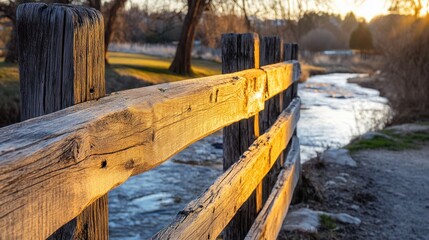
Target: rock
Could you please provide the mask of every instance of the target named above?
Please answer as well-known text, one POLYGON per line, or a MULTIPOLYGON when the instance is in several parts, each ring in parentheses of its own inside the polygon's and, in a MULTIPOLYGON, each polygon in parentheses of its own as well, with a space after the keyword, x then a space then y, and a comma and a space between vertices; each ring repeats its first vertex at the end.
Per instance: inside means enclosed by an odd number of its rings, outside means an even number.
POLYGON ((358 226, 361 224, 361 220, 359 218, 353 217, 348 214, 342 213, 338 213, 340 214, 327 214, 327 215, 336 220, 342 223, 346 224, 350 224, 358 226))
POLYGON ((338 222, 345 224, 360 225, 361 221, 360 219, 349 215, 349 214, 342 213, 334 214, 321 211, 316 211, 306 208, 302 208, 290 211, 287 215, 283 225, 283 229, 287 231, 297 231, 309 233, 316 233, 320 225, 320 215, 326 215, 338 222))
POLYGON ((387 135, 379 132, 368 132, 364 134, 359 138, 362 140, 371 140, 375 138, 376 137, 378 137, 388 139, 393 141, 397 141, 395 139, 390 136, 387 135))
POLYGON ((334 181, 331 180, 327 181, 324 185, 325 188, 328 188, 337 186, 337 183, 334 181))
POLYGON ((343 178, 345 177, 338 176, 336 177, 335 178, 335 179, 343 183, 347 183, 347 179, 343 178))
POLYGON ((223 143, 221 142, 217 142, 210 144, 216 149, 223 149, 223 143))
POLYGON ((357 205, 354 204, 350 206, 350 209, 357 211, 360 210, 360 207, 357 205))
POLYGON ((347 179, 348 177, 349 179, 350 175, 346 173, 340 173, 339 176, 340 176, 347 179))
POLYGON ((350 95, 334 94, 328 94, 327 97, 339 99, 346 99, 354 97, 350 95))
POLYGON ((391 130, 397 133, 404 134, 406 134, 418 132, 429 132, 429 125, 419 124, 404 124, 400 125, 397 125, 386 128, 387 130, 391 130))
POLYGON ((313 211, 307 208, 302 208, 300 209, 291 211, 287 214, 283 227, 284 230, 289 231, 296 231, 312 233, 316 233, 320 225, 320 221, 319 216, 316 211, 313 211))
POLYGON ((327 163, 330 163, 339 165, 355 167, 357 166, 356 162, 352 159, 347 149, 330 149, 321 154, 321 160, 327 163))

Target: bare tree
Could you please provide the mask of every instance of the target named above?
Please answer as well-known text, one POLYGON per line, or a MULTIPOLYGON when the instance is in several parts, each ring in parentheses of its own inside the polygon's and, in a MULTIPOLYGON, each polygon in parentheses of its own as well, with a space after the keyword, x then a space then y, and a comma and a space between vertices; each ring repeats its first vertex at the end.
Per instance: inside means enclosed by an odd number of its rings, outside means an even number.
POLYGON ((249 16, 249 14, 246 5, 247 5, 246 0, 240 0, 242 1, 237 0, 233 0, 234 3, 241 9, 244 16, 245 23, 248 30, 248 31, 252 31, 253 29, 249 16))
POLYGON ((198 24, 202 16, 204 10, 208 8, 211 0, 188 0, 187 3, 188 8, 187 13, 184 20, 181 33, 173 62, 172 63, 169 68, 170 71, 179 74, 183 75, 191 73, 191 54, 198 24))
POLYGON ((108 64, 107 57, 108 45, 109 47, 110 42, 114 29, 114 25, 118 16, 118 14, 119 10, 123 8, 127 0, 113 0, 113 5, 109 8, 108 13, 107 19, 105 22, 105 60, 106 64, 108 64))
POLYGON ((421 0, 391 0, 391 5, 389 9, 390 11, 395 12, 407 12, 405 13, 412 12, 415 17, 419 17, 421 12, 423 8, 423 4, 421 0))

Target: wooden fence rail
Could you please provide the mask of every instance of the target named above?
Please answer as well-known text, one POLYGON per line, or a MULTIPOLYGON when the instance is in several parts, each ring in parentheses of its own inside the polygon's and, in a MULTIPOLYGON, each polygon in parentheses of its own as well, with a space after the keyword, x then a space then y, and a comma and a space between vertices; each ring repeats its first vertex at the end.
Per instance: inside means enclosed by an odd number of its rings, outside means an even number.
POLYGON ((287 145, 292 136, 299 118, 299 100, 294 100, 294 102, 281 114, 276 122, 270 129, 270 130, 258 138, 243 155, 240 159, 231 166, 224 174, 220 176, 210 188, 198 199, 188 205, 175 222, 168 228, 158 234, 156 238, 163 239, 215 239, 235 215, 241 205, 247 200, 258 185, 269 171, 287 145))
MULTIPOLYGON (((23 110, 29 120, 0 129, 0 239, 38 239, 91 238, 104 239, 108 238, 106 221, 98 222, 98 218, 107 218, 107 193, 133 176, 154 168, 191 144, 218 130, 244 120, 253 135, 240 135, 247 143, 232 155, 227 150, 223 158, 232 159, 225 171, 207 191, 178 215, 178 219, 154 237, 161 239, 214 239, 223 231, 253 192, 256 205, 252 219, 238 238, 257 238, 276 235, 287 210, 299 171, 299 143, 294 134, 299 117, 300 101, 296 94, 296 86, 300 73, 299 63, 293 59, 281 63, 280 59, 263 60, 267 66, 259 67, 259 49, 254 45, 259 39, 257 34, 225 35, 224 39, 235 39, 236 50, 224 47, 224 51, 241 51, 223 63, 248 62, 250 48, 254 65, 231 68, 227 74, 163 84, 120 92, 104 97, 104 72, 99 45, 102 17, 97 11, 74 6, 37 4, 21 4, 18 9, 18 30, 20 38, 21 86, 24 98, 23 110), (58 28, 64 39, 60 48, 50 26, 58 20, 58 26, 70 26, 67 30, 58 28), (31 38, 51 46, 35 52, 31 38), (57 59, 47 63, 42 56, 51 56, 57 59), (252 40, 241 45, 237 40, 252 40), (270 180, 263 180, 268 173, 270 180)), ((273 56, 282 55, 280 46, 271 51, 269 43, 261 52, 274 51, 273 56)), ((231 149, 233 142, 226 140, 224 146, 231 149)), ((237 137, 236 128, 231 127, 230 133, 237 137)), ((243 226, 242 220, 237 219, 237 226, 243 226)), ((226 230, 223 237, 229 238, 226 230)))

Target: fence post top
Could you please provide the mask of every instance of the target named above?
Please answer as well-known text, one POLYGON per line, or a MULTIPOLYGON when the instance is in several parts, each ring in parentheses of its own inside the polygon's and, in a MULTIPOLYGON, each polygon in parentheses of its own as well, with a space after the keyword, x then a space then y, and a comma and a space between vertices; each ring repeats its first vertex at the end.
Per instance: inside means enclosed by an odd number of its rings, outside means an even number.
MULTIPOLYGON (((78 17, 78 19, 87 18, 94 20, 103 21, 103 17, 100 11, 89 7, 78 5, 65 4, 57 3, 49 4, 38 2, 32 2, 28 3, 19 4, 17 8, 16 15, 17 19, 24 17, 24 18, 30 15, 34 16, 38 16, 43 15, 40 13, 47 10, 54 11, 67 12, 65 13, 71 14, 71 17, 78 17)), ((80 22, 82 21, 77 20, 80 22)))

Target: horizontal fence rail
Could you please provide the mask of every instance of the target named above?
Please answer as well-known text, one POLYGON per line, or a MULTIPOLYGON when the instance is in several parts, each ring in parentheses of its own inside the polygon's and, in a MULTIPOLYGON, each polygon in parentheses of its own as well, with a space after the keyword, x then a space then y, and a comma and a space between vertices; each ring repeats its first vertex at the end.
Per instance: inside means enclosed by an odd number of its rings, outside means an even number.
POLYGON ((234 122, 253 116, 263 109, 265 101, 286 89, 299 79, 299 63, 295 60, 231 74, 195 79, 120 92, 98 100, 84 103, 53 113, 0 129, 0 239, 6 239, 24 237, 44 238, 72 219, 99 197, 126 181, 131 176, 152 169, 194 142, 234 122), (35 235, 34 229, 43 229, 35 235))
POLYGON ((259 137, 242 156, 240 160, 232 165, 226 172, 222 174, 208 190, 198 199, 189 204, 179 215, 174 223, 156 235, 154 239, 215 239, 234 216, 239 208, 249 197, 271 168, 289 142, 299 119, 300 100, 297 97, 279 117, 272 127, 264 134, 259 137))
POLYGON ((247 240, 258 239, 275 239, 280 231, 284 219, 287 213, 289 205, 292 199, 292 194, 299 180, 301 168, 300 167, 300 154, 299 141, 297 137, 293 137, 292 140, 291 150, 286 159, 284 168, 280 173, 275 186, 266 203, 256 219, 245 239, 247 240))

